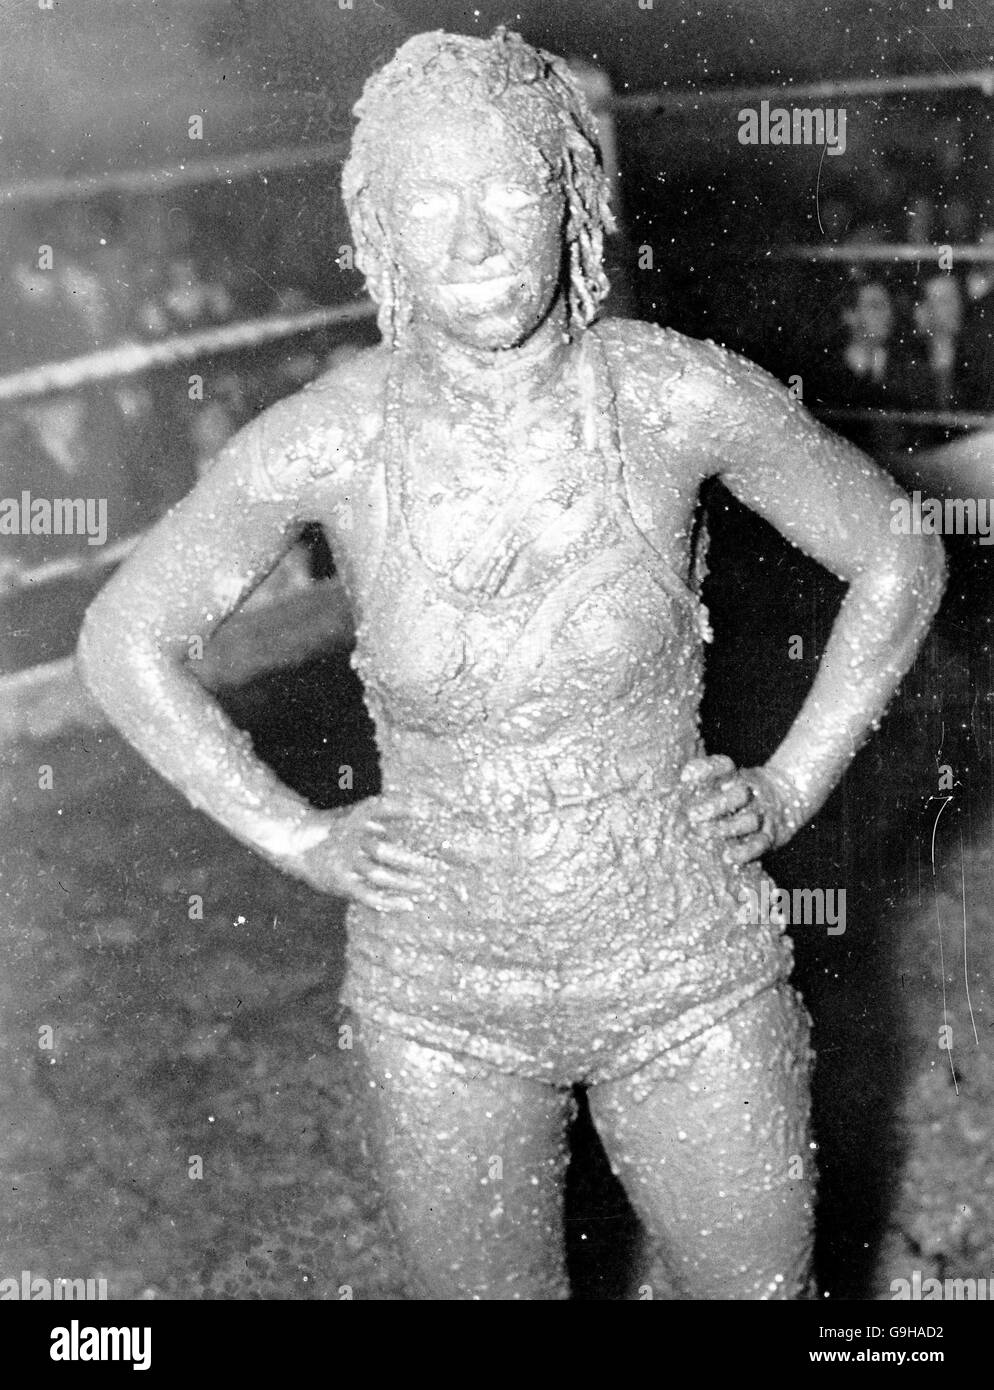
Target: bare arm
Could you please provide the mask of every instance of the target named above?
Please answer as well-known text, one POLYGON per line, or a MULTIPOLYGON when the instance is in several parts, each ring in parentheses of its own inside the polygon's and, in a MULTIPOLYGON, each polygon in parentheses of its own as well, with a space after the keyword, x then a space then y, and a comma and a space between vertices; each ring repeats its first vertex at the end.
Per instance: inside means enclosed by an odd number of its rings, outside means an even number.
POLYGON ((270 432, 263 417, 236 434, 192 492, 163 518, 92 603, 83 623, 77 657, 84 681, 120 730, 157 771, 243 842, 272 856, 312 843, 323 834, 308 803, 288 789, 252 754, 250 738, 235 728, 185 665, 192 637, 207 638, 273 568, 292 543, 301 520, 293 498, 276 493, 263 460, 270 432))
POLYGON ((729 857, 742 862, 786 841, 820 809, 866 736, 877 726, 888 703, 912 663, 945 588, 945 562, 941 542, 934 537, 901 535, 891 529, 891 502, 904 496, 890 478, 862 453, 815 422, 773 378, 745 361, 723 354, 703 367, 701 379, 686 378, 677 389, 688 394, 687 409, 696 413, 715 470, 735 496, 775 526, 789 540, 849 585, 811 689, 786 737, 755 776, 744 774, 746 785, 705 809, 733 817, 728 826, 740 839, 728 847, 729 857))
POLYGON ((314 886, 355 896, 375 907, 409 906, 407 898, 392 898, 379 890, 415 891, 419 883, 400 871, 414 868, 413 855, 388 843, 384 821, 397 813, 397 808, 379 798, 374 820, 366 810, 319 811, 281 782, 253 752, 250 737, 236 728, 185 665, 191 637, 207 638, 271 571, 293 541, 305 516, 309 452, 317 449, 325 460, 347 450, 344 431, 315 415, 312 399, 280 404, 236 434, 191 493, 162 519, 91 605, 84 620, 76 659, 85 682, 117 727, 156 770, 242 842, 314 886))

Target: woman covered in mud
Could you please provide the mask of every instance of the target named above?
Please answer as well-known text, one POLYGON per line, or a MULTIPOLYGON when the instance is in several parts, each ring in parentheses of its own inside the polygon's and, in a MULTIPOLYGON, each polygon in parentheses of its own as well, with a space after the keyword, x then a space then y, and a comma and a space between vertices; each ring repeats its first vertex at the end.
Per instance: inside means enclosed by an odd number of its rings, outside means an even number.
POLYGON ((742 910, 759 896, 762 854, 785 843, 822 805, 909 666, 943 589, 941 544, 890 531, 895 485, 864 456, 814 423, 769 375, 716 347, 638 321, 595 321, 603 297, 602 236, 611 223, 592 119, 564 63, 501 29, 489 40, 436 33, 414 36, 366 86, 343 184, 359 262, 378 306, 383 341, 271 409, 235 436, 191 494, 169 513, 89 609, 79 649, 85 679, 119 727, 157 770, 244 843, 322 892, 349 897, 346 1002, 355 1014, 380 1176, 415 1298, 548 1299, 568 1297, 561 1229, 565 1142, 573 1084, 586 1086, 594 1123, 647 1233, 638 1283, 667 1298, 770 1299, 809 1296, 813 1177, 808 1128, 808 1016, 788 982, 792 955, 782 926, 742 910), (324 525, 357 622, 354 658, 377 733, 383 792, 343 810, 319 811, 280 782, 182 665, 191 634, 209 635, 277 564, 305 522, 324 525), (695 516, 700 485, 711 474, 849 586, 813 687, 788 735, 763 767, 745 770, 703 750, 698 721, 707 615, 698 595, 695 516))

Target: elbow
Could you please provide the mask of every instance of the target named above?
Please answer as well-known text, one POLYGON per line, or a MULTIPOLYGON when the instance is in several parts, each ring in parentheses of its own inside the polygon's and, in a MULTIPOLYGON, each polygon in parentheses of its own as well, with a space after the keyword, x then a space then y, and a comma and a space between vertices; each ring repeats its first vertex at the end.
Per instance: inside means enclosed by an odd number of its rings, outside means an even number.
POLYGON ((947 585, 947 564, 945 550, 941 539, 934 535, 901 536, 899 546, 892 550, 889 562, 879 565, 871 584, 876 600, 885 609, 903 611, 912 622, 928 624, 939 609, 947 585))
POLYGON ((85 613, 77 641, 75 656, 76 669, 87 691, 109 714, 114 703, 113 692, 123 673, 123 665, 120 638, 120 627, 107 611, 106 605, 98 595, 85 613))
POLYGON ((136 628, 133 618, 124 614, 103 594, 99 594, 86 611, 77 641, 75 656, 76 669, 84 686, 113 722, 118 723, 122 713, 133 704, 136 692, 142 684, 142 673, 155 665, 160 656, 149 638, 136 628))
POLYGON ((913 581, 916 594, 930 621, 938 610, 945 592, 948 578, 948 567, 945 548, 939 535, 926 535, 919 538, 921 542, 913 581))

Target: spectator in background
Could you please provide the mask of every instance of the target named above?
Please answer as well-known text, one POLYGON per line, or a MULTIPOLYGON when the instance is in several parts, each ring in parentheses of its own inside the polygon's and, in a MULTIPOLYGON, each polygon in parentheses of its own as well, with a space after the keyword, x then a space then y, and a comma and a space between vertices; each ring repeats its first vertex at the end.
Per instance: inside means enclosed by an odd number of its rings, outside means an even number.
MULTIPOLYGON (((248 418, 239 413, 230 370, 207 359, 164 366, 147 375, 143 386, 149 398, 142 416, 142 438, 129 463, 149 523, 187 491, 199 469, 199 460, 210 454, 210 441, 219 441, 248 418), (190 396, 192 374, 202 378, 202 397, 190 396)), ((235 313, 235 303, 218 276, 202 273, 202 257, 194 249, 198 239, 195 221, 185 206, 159 198, 142 200, 129 210, 129 242, 143 247, 132 306, 131 333, 141 338, 161 339, 229 320, 235 313)))
POLYGON ((199 477, 234 432, 251 418, 252 412, 246 388, 245 374, 227 370, 213 379, 210 395, 192 414, 190 436, 194 446, 195 465, 199 477))
POLYGON ((182 206, 167 206, 163 200, 147 200, 131 213, 131 240, 144 246, 141 271, 136 280, 137 291, 134 302, 134 324, 143 337, 162 337, 212 323, 229 321, 235 314, 234 301, 219 276, 202 273, 201 258, 195 251, 196 229, 190 216, 182 206))
MULTIPOLYGON (((817 383, 818 401, 826 406, 851 410, 885 411, 907 408, 904 351, 894 337, 896 318, 894 301, 889 286, 881 279, 858 276, 849 283, 839 314, 841 333, 827 368, 823 370, 817 383)), ((875 457, 900 447, 903 442, 902 427, 884 419, 861 421, 833 421, 833 425, 875 457)))
POLYGON ((931 277, 925 281, 913 312, 914 321, 920 342, 911 379, 919 409, 949 411, 960 405, 962 379, 959 364, 959 340, 964 321, 963 298, 958 280, 947 271, 931 277))
POLYGON ((918 193, 909 200, 905 208, 905 238, 908 243, 919 246, 930 245, 933 241, 937 225, 937 216, 935 204, 931 196, 924 193, 918 193))
MULTIPOLYGON (((964 319, 959 348, 961 372, 961 403, 970 410, 994 411, 994 261, 975 263, 966 275, 965 288, 964 319)), ((994 228, 986 228, 979 233, 978 246, 994 255, 994 228)))
MULTIPOLYGON (((4 369, 10 371, 74 357, 114 346, 126 335, 130 259, 122 242, 120 209, 116 199, 103 197, 45 207, 16 221, 16 235, 3 246, 4 369)), ((132 530, 139 507, 127 464, 135 442, 141 390, 126 380, 91 385, 26 401, 5 414, 2 448, 5 492, 26 489, 40 496, 87 496, 107 499, 110 540, 132 530)), ((28 567, 87 548, 83 537, 20 537, 16 559, 28 567)))
POLYGON ((853 304, 843 310, 842 321, 849 333, 849 339, 843 350, 843 371, 849 380, 848 398, 863 397, 867 402, 882 403, 888 389, 891 360, 889 342, 894 320, 893 309, 888 288, 878 280, 858 285, 853 304))
POLYGON ((144 305, 149 331, 161 334, 186 331, 213 322, 227 322, 233 317, 234 303, 223 283, 218 280, 208 280, 201 275, 195 260, 191 255, 167 261, 164 270, 163 281, 156 295, 144 305))
POLYGON ((950 245, 959 246, 971 243, 974 237, 974 212, 968 199, 961 197, 952 197, 943 206, 943 242, 950 245))

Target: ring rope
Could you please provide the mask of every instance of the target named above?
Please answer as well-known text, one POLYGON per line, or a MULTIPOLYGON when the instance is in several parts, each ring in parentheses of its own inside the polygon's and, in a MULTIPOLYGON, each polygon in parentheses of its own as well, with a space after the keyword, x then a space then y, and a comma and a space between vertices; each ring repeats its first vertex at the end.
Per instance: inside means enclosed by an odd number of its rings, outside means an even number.
POLYGON ((128 342, 59 362, 42 364, 0 377, 0 402, 13 402, 34 399, 96 383, 135 375, 153 368, 250 347, 331 326, 361 321, 373 317, 376 311, 371 301, 363 299, 332 307, 323 307, 288 315, 276 315, 178 334, 154 343, 128 342))
POLYGON ((663 89, 652 92, 618 94, 594 104, 594 110, 608 109, 621 113, 641 113, 651 115, 661 110, 728 104, 746 104, 764 100, 772 101, 786 97, 796 100, 822 100, 842 96, 898 95, 921 92, 929 94, 968 88, 978 88, 986 97, 994 96, 994 68, 984 68, 960 72, 942 72, 878 78, 833 79, 806 85, 776 85, 672 91, 663 89))
POLYGON ((923 411, 815 406, 810 408, 811 413, 825 420, 890 423, 941 428, 988 429, 994 427, 994 413, 979 411, 923 411))
POLYGON ((994 264, 994 246, 899 243, 851 243, 846 244, 811 245, 792 244, 769 251, 751 253, 763 258, 850 263, 900 261, 904 262, 937 261, 941 251, 954 263, 994 264))
POLYGON ((102 173, 32 178, 0 184, 0 205, 8 203, 23 206, 54 203, 68 199, 83 199, 107 193, 154 194, 161 190, 224 181, 230 182, 259 174, 274 174, 319 163, 343 162, 348 149, 347 140, 336 141, 277 148, 267 151, 254 151, 222 161, 214 159, 189 160, 178 164, 135 170, 110 170, 102 173))
POLYGON ((28 568, 12 568, 7 572, 0 571, 0 600, 26 590, 36 590, 40 586, 65 580, 79 580, 99 574, 105 569, 117 565, 127 557, 148 532, 143 531, 112 542, 95 554, 82 557, 73 556, 47 562, 28 568))

